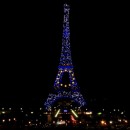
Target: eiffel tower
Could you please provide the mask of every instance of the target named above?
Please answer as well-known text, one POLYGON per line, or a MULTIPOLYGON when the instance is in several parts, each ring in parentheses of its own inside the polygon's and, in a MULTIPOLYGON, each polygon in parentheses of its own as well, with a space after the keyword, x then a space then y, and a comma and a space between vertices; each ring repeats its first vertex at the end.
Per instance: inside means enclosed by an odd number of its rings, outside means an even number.
POLYGON ((60 99, 64 99, 66 98, 72 100, 79 105, 77 106, 80 107, 81 107, 85 105, 86 104, 84 99, 79 89, 80 89, 77 83, 74 73, 72 61, 71 55, 70 44, 70 36, 69 19, 69 12, 70 8, 68 4, 64 4, 64 11, 63 24, 63 28, 62 45, 61 54, 60 58, 60 62, 58 68, 58 73, 55 80, 54 85, 54 93, 49 94, 49 95, 45 103, 44 103, 46 110, 50 111, 51 110, 54 103, 60 99))

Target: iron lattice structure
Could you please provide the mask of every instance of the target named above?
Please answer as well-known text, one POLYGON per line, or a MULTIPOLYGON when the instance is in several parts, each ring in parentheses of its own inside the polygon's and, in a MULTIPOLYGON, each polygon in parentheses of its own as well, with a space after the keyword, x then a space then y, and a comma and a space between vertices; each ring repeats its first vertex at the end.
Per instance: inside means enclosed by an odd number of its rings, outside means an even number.
POLYGON ((76 79, 74 75, 72 60, 71 56, 70 43, 70 36, 69 19, 69 12, 70 8, 69 5, 65 4, 64 5, 64 11, 63 28, 62 45, 60 61, 58 68, 58 73, 56 77, 56 79, 54 83, 54 87, 55 91, 56 94, 49 94, 49 95, 46 102, 44 104, 47 110, 51 110, 53 103, 59 99, 64 98, 69 98, 78 103, 80 108, 86 104, 84 99, 82 95, 79 90, 76 79), (64 74, 64 73, 68 73, 69 79, 69 84, 66 84, 68 85, 62 83, 62 78, 64 74), (65 89, 63 88, 68 88, 68 86, 70 91, 65 91, 65 89))

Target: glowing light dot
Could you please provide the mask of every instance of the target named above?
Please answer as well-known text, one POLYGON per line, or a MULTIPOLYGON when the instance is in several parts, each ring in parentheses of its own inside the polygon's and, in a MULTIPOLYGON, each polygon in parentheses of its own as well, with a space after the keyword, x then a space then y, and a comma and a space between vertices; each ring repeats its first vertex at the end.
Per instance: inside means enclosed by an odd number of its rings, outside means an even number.
POLYGON ((126 120, 123 122, 128 123, 128 121, 126 120))
POLYGON ((5 119, 3 119, 2 122, 5 122, 5 119))
POLYGON ((5 114, 5 111, 2 111, 2 114, 5 114))
POLYGON ((35 112, 31 111, 31 115, 32 114, 35 112))
POLYGON ((112 122, 114 121, 110 121, 110 124, 114 123, 112 122))

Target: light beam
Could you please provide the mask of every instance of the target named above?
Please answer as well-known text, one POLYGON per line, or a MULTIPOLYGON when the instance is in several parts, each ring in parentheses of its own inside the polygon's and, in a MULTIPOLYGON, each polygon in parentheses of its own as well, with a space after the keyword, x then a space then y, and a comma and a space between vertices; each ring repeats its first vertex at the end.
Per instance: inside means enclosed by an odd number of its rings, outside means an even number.
POLYGON ((55 117, 57 117, 60 111, 60 108, 55 115, 55 117))
POLYGON ((75 115, 73 116, 78 117, 78 115, 74 112, 75 111, 71 109, 71 112, 75 115))

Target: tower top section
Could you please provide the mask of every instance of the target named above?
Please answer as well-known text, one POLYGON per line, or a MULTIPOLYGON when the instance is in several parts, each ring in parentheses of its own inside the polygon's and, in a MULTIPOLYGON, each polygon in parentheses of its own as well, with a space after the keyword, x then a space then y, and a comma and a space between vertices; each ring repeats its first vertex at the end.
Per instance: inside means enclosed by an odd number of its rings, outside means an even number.
POLYGON ((70 45, 70 34, 69 19, 69 14, 70 8, 68 4, 64 4, 64 12, 63 23, 63 27, 62 42, 61 56, 60 59, 59 68, 67 67, 71 67, 71 68, 73 67, 72 62, 71 54, 70 45))

